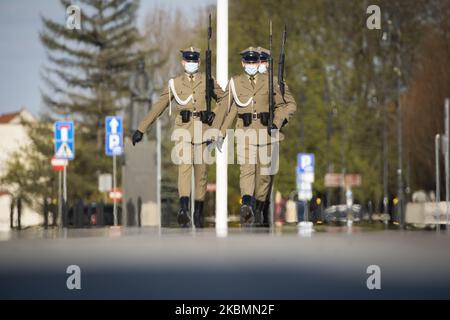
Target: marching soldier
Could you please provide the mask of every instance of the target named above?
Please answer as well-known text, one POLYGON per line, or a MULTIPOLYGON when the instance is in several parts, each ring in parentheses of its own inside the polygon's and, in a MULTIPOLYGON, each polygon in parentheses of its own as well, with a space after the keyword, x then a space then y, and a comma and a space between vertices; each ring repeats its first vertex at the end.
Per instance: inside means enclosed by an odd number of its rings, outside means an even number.
MULTIPOLYGON (((206 81, 204 73, 199 73, 200 57, 200 49, 190 47, 180 51, 182 55, 183 74, 173 79, 169 79, 168 85, 161 94, 159 99, 140 123, 132 138, 133 146, 141 140, 148 127, 169 107, 169 116, 173 111, 175 115, 175 121, 174 132, 186 133, 181 136, 182 146, 179 156, 182 161, 178 165, 178 187, 180 206, 177 218, 178 222, 181 226, 186 226, 190 223, 189 206, 189 199, 191 192, 191 183, 192 169, 194 171, 196 191, 195 198, 194 225, 199 228, 204 227, 203 205, 206 192, 207 176, 207 165, 202 157, 205 146, 209 141, 203 134, 208 128, 216 126, 224 120, 216 117, 214 112, 208 112, 206 107, 205 98, 206 81), (172 106, 173 101, 177 106, 172 106)), ((212 97, 218 103, 223 99, 224 93, 218 84, 214 81, 212 97)))
MULTIPOLYGON (((271 178, 270 187, 264 204, 257 201, 255 205, 256 215, 260 212, 262 212, 261 225, 266 227, 270 225, 269 218, 269 213, 271 192, 273 181, 274 176, 272 174, 271 178)), ((285 93, 283 99, 287 106, 283 109, 286 113, 285 118, 281 127, 287 124, 288 119, 292 116, 296 109, 296 103, 287 85, 285 85, 285 93)), ((260 55, 260 63, 258 71, 261 74, 267 75, 269 66, 269 61, 270 51, 262 47, 258 47, 258 51, 260 55)), ((274 75, 274 84, 278 84, 278 78, 274 75)))
POLYGON ((283 139, 283 134, 278 131, 288 120, 297 107, 287 90, 285 95, 286 101, 282 97, 279 88, 275 85, 274 108, 274 115, 272 127, 268 129, 269 117, 269 101, 268 78, 267 74, 259 74, 260 62, 260 48, 249 47, 241 52, 242 62, 244 73, 230 79, 226 93, 230 102, 227 108, 228 112, 220 129, 220 135, 216 144, 220 150, 226 133, 237 117, 235 134, 237 138, 238 162, 240 166, 240 186, 242 201, 240 210, 241 224, 253 224, 260 225, 264 222, 262 215, 272 179, 274 160, 272 156, 272 143, 283 139), (255 205, 255 212, 253 208, 253 201, 255 205))

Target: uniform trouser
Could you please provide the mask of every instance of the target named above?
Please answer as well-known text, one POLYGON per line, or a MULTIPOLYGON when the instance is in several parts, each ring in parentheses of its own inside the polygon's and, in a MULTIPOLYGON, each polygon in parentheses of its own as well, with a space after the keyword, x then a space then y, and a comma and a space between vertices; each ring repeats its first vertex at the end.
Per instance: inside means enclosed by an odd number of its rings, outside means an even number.
POLYGON ((240 187, 241 195, 253 195, 256 200, 265 201, 268 193, 270 192, 273 171, 272 173, 271 169, 273 165, 272 150, 272 145, 270 144, 257 146, 257 145, 246 144, 242 147, 238 146, 237 155, 238 162, 240 165, 240 187))
POLYGON ((183 147, 180 153, 182 159, 183 159, 182 163, 178 164, 178 187, 179 197, 188 197, 191 195, 192 173, 192 167, 194 170, 195 200, 203 202, 206 194, 207 178, 207 165, 202 156, 204 152, 206 144, 192 144, 189 142, 183 142, 183 147), (187 155, 183 154, 185 150, 188 154, 187 155))

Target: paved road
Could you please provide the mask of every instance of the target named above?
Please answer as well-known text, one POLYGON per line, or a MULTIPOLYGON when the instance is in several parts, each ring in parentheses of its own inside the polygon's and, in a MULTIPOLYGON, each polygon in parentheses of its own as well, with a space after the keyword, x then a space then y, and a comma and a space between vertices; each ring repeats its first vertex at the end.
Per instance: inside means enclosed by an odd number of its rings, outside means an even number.
POLYGON ((230 229, 227 236, 218 237, 213 229, 196 230, 139 228, 69 230, 63 231, 35 229, 16 232, 0 233, 0 298, 40 298, 90 298, 197 299, 265 299, 346 298, 450 298, 450 235, 444 231, 440 235, 430 231, 364 231, 356 227, 351 229, 335 227, 308 235, 299 234, 294 228, 279 230, 252 230, 230 229), (81 269, 81 290, 68 290, 66 286, 66 268, 70 265, 78 265, 81 269), (366 284, 368 276, 366 272, 368 265, 378 265, 381 269, 381 290, 368 290, 366 284))

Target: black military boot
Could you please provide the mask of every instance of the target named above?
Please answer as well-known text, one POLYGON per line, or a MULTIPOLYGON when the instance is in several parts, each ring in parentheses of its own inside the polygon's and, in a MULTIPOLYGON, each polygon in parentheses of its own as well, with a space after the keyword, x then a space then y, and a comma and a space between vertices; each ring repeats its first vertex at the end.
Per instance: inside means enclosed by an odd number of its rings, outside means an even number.
POLYGON ((177 220, 180 226, 185 227, 187 227, 188 226, 190 221, 189 206, 189 197, 181 197, 180 200, 180 209, 177 216, 177 220))
POLYGON ((264 220, 263 214, 265 203, 264 201, 256 200, 255 203, 255 212, 254 210, 255 218, 255 226, 259 227, 262 226, 263 226, 264 220))
POLYGON ((244 195, 242 198, 242 204, 240 208, 240 220, 241 226, 247 225, 248 226, 252 225, 254 221, 254 215, 252 205, 252 196, 248 195, 244 195))
POLYGON ((270 200, 266 200, 264 203, 263 209, 262 212, 262 227, 270 227, 269 214, 270 204, 270 200))
POLYGON ((204 226, 204 219, 203 210, 204 202, 202 201, 197 201, 196 199, 195 204, 194 219, 194 223, 196 228, 203 228, 204 226))

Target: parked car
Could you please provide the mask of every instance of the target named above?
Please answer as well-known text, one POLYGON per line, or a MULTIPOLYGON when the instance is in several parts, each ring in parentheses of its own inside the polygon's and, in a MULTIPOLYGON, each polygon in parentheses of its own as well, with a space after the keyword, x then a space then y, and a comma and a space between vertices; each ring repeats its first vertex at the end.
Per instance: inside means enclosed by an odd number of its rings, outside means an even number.
POLYGON ((325 222, 330 223, 346 223, 350 215, 351 219, 356 222, 361 220, 362 214, 362 210, 361 205, 357 204, 353 204, 348 210, 347 205, 334 205, 329 207, 324 210, 324 218, 325 222))

